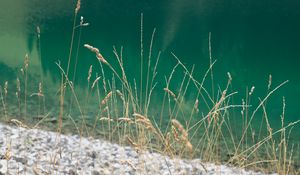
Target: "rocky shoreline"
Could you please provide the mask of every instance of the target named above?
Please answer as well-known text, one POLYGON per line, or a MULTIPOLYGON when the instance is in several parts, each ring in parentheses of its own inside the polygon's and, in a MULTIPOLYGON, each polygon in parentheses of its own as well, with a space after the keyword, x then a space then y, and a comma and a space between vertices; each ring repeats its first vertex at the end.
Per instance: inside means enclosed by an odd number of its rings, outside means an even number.
POLYGON ((55 132, 51 132, 34 129, 30 129, 0 124, 0 175, 31 174, 39 175, 46 174, 60 174, 79 175, 83 174, 100 175, 122 175, 120 174, 129 175, 141 174, 184 175, 188 174, 193 175, 216 174, 236 174, 259 175, 263 174, 233 167, 229 167, 224 165, 218 165, 207 163, 203 163, 198 159, 191 160, 173 159, 159 154, 146 151, 138 152, 134 148, 121 146, 99 139, 85 138, 81 138, 77 135, 59 135, 55 132))

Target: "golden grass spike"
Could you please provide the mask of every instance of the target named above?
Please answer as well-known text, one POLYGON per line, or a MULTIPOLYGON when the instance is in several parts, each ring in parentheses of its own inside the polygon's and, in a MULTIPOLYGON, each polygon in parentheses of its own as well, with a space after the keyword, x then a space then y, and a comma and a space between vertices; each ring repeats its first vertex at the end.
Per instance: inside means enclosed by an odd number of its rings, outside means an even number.
POLYGON ((136 123, 139 123, 143 125, 146 129, 151 131, 156 134, 157 134, 157 130, 155 128, 152 124, 148 117, 142 115, 137 113, 134 113, 133 116, 136 117, 136 123))
POLYGON ((81 0, 78 0, 77 3, 75 10, 76 15, 80 9, 81 5, 81 0))
POLYGON ((172 121, 171 121, 173 126, 177 129, 178 129, 179 133, 180 131, 182 135, 182 139, 184 140, 187 140, 188 138, 188 133, 184 128, 182 124, 177 120, 176 119, 172 119, 172 121))
POLYGON ((136 122, 139 123, 140 123, 147 127, 152 124, 147 120, 141 119, 136 119, 136 122))
POLYGON ((172 124, 172 133, 174 137, 175 140, 178 141, 179 141, 179 136, 178 132, 174 126, 172 124))
POLYGON ((176 99, 176 95, 170 90, 168 88, 164 88, 164 92, 165 91, 171 96, 175 99, 176 99))
POLYGON ((96 48, 88 44, 84 44, 84 48, 85 47, 96 54, 97 59, 105 64, 109 65, 108 64, 108 63, 100 53, 98 48, 96 48))
POLYGON ((186 148, 190 151, 194 150, 193 149, 193 145, 189 142, 191 141, 187 141, 186 144, 186 148))
POLYGON ((150 122, 150 119, 149 121, 148 117, 142 115, 137 113, 134 113, 133 116, 137 118, 135 119, 141 121, 142 120, 150 122))
POLYGON ((186 148, 190 151, 194 150, 193 149, 193 146, 189 140, 188 139, 188 132, 187 132, 179 121, 175 119, 174 119, 171 121, 172 125, 172 132, 175 140, 178 141, 182 141, 186 148), (181 133, 181 137, 179 137, 179 132, 178 134, 177 130, 181 133))
POLYGON ((106 96, 101 102, 102 105, 105 105, 108 101, 112 95, 112 91, 110 92, 109 92, 106 96))
POLYGON ((173 126, 179 130, 181 133, 184 129, 182 125, 178 120, 174 119, 171 120, 173 126))

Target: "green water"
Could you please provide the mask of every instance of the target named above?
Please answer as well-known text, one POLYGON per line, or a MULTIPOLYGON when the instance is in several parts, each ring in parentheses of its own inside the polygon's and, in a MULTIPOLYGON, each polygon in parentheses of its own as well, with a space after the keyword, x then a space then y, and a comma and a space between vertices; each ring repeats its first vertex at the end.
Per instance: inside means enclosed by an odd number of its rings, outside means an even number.
MULTIPOLYGON (((152 31, 156 27, 156 33, 153 46, 153 57, 156 57, 158 50, 162 51, 160 66, 158 68, 158 88, 162 89, 165 85, 164 75, 169 75, 176 61, 170 52, 174 52, 189 69, 195 64, 194 74, 200 81, 209 66, 208 36, 211 31, 212 58, 217 61, 213 69, 215 86, 224 89, 227 81, 227 72, 231 73, 233 79, 232 91, 239 91, 235 98, 235 104, 241 104, 241 99, 245 97, 246 89, 255 86, 254 96, 252 101, 255 106, 259 102, 258 97, 262 98, 267 94, 268 78, 272 74, 272 88, 289 79, 289 83, 282 87, 271 96, 268 103, 268 113, 272 127, 277 128, 281 126, 280 117, 282 110, 282 96, 286 98, 286 123, 300 119, 299 101, 300 97, 300 60, 300 24, 299 20, 300 12, 297 8, 300 4, 296 1, 288 3, 268 1, 199 1, 195 0, 183 1, 120 1, 82 1, 76 24, 79 24, 80 15, 84 17, 84 21, 89 23, 89 26, 82 28, 79 46, 78 61, 75 84, 85 87, 88 70, 91 64, 99 72, 98 63, 93 54, 82 47, 85 42, 99 48, 101 52, 111 63, 115 63, 112 46, 117 48, 124 47, 123 56, 126 62, 125 68, 129 78, 139 80, 140 48, 140 25, 141 13, 143 13, 143 32, 145 61, 147 59, 152 31)), ((13 0, 9 1, 1 1, 0 22, 0 82, 3 88, 5 81, 15 81, 23 62, 25 52, 30 55, 30 71, 33 76, 43 74, 45 84, 49 83, 48 91, 56 91, 58 87, 49 82, 59 83, 60 75, 56 62, 60 61, 63 68, 66 69, 68 60, 74 13, 75 1, 66 1, 54 0, 50 1, 30 0, 13 0), (39 25, 42 35, 38 41, 36 29, 39 25)), ((300 141, 299 137, 300 129, 299 125, 293 129, 291 140, 296 143, 300 141)), ((74 48, 76 50, 80 32, 78 27, 75 33, 74 48)), ((172 89, 178 89, 180 77, 171 82, 172 89)), ((75 64, 76 51, 74 51, 71 64, 75 64)), ((211 83, 209 79, 205 85, 209 87, 211 83)), ((42 81, 40 77, 36 77, 36 82, 42 81)), ((38 89, 38 84, 29 87, 38 89)), ((193 97, 193 92, 188 92, 188 96, 193 97)), ((70 72, 74 72, 73 65, 70 72)), ((258 118, 257 125, 261 124, 258 118)))

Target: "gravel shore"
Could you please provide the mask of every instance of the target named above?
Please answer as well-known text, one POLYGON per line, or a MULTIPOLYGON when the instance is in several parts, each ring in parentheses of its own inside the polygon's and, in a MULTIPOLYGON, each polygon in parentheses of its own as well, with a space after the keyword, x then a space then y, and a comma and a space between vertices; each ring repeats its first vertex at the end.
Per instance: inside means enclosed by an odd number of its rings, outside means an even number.
POLYGON ((89 175, 111 175, 109 174, 118 175, 151 174, 174 175, 184 175, 189 174, 193 175, 216 174, 250 174, 257 175, 262 174, 228 166, 203 163, 198 159, 190 160, 174 159, 155 153, 151 153, 147 151, 139 152, 130 147, 119 146, 100 139, 82 138, 76 135, 59 135, 54 132, 48 132, 36 129, 28 129, 0 124, 0 175, 9 174, 13 175, 20 174, 50 174, 89 175), (10 157, 9 161, 6 157, 10 157))

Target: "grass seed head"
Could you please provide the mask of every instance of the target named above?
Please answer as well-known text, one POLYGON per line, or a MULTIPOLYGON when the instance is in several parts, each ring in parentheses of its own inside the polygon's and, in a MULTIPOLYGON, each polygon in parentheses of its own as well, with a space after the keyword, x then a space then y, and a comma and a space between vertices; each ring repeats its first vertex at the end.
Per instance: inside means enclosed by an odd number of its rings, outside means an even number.
POLYGON ((96 54, 97 59, 105 64, 109 64, 108 63, 100 53, 98 48, 96 48, 88 44, 84 44, 84 48, 85 47, 96 54))
POLYGON ((127 123, 132 124, 133 122, 130 118, 124 117, 120 118, 118 118, 118 121, 127 123))
POLYGON ((164 88, 165 93, 166 92, 175 99, 176 99, 176 97, 175 93, 173 93, 170 89, 166 88, 164 88))
POLYGON ((81 0, 78 0, 77 3, 75 10, 76 15, 80 9, 81 5, 81 0))
POLYGON ((113 122, 114 120, 108 117, 102 117, 98 120, 103 121, 113 122))
POLYGON ((101 101, 101 105, 105 105, 108 101, 112 95, 112 91, 108 93, 105 98, 101 101))
POLYGON ((24 69, 27 70, 29 63, 29 58, 28 54, 26 54, 24 60, 24 69))

